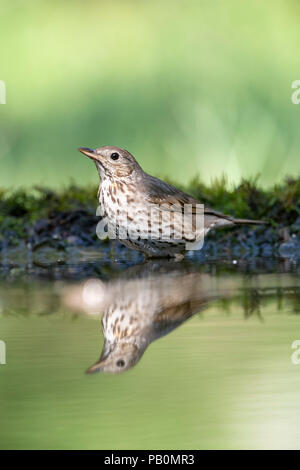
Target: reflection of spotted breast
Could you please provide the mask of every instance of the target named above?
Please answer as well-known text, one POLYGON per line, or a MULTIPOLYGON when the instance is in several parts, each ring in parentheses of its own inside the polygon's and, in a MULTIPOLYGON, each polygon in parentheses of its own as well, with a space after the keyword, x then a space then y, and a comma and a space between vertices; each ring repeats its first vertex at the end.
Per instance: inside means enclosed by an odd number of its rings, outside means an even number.
POLYGON ((200 286, 195 280, 194 274, 171 279, 166 276, 155 279, 147 279, 143 281, 130 281, 121 284, 113 291, 118 293, 113 296, 114 300, 108 306, 102 317, 102 329, 106 344, 118 344, 131 343, 143 349, 152 341, 168 333, 201 309, 207 304, 208 297, 204 296, 200 286))
POLYGON ((140 310, 139 300, 127 298, 121 299, 112 303, 102 317, 102 326, 104 335, 109 341, 113 342, 117 340, 134 337, 144 328, 146 321, 145 315, 140 310))

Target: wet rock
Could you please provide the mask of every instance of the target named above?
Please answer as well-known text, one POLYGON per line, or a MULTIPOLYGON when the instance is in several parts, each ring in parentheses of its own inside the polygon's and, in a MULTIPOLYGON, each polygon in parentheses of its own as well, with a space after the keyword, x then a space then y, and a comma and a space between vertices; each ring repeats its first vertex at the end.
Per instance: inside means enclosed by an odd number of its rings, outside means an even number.
POLYGON ((47 219, 41 219, 37 221, 34 224, 33 228, 35 233, 39 234, 42 232, 46 232, 44 231, 49 230, 51 224, 49 220, 47 219))
POLYGON ((261 250, 261 255, 265 257, 272 257, 270 256, 274 255, 274 250, 273 246, 269 243, 263 243, 260 248, 261 250))
POLYGON ((294 231, 300 231, 300 215, 299 215, 294 223, 291 227, 294 231))
POLYGON ((288 241, 290 242, 286 242, 280 245, 279 250, 280 255, 285 258, 289 258, 297 256, 300 256, 300 244, 296 241, 288 241))
POLYGON ((66 238, 66 243, 69 245, 81 246, 86 244, 85 243, 82 239, 81 237, 75 235, 71 235, 66 238))

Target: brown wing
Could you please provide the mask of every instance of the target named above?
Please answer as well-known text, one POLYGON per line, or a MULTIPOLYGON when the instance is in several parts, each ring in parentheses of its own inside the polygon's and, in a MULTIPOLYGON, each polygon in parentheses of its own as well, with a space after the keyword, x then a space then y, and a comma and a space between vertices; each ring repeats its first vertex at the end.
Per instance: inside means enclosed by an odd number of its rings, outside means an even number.
MULTIPOLYGON (((146 192, 146 200, 152 204, 160 205, 161 210, 166 210, 183 213, 185 203, 186 204, 192 204, 192 214, 200 213, 196 206, 202 203, 193 197, 171 185, 157 178, 147 175, 147 178, 145 179, 144 188, 146 192), (172 206, 168 209, 168 205, 172 206)), ((221 213, 204 206, 205 227, 209 228, 215 225, 230 225, 234 224, 234 220, 231 216, 225 215, 221 213)), ((200 208, 200 212, 202 213, 203 208, 200 208)))

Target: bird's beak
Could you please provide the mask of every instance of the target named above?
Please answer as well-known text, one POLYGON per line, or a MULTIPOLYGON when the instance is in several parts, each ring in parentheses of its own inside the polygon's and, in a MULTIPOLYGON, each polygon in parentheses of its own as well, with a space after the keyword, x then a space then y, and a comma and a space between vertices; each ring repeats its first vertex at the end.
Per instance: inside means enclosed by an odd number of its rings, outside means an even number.
POLYGON ((98 362, 96 362, 96 363, 87 369, 85 373, 88 374, 92 374, 97 373, 102 371, 102 363, 98 362))
POLYGON ((102 371, 102 368, 109 356, 113 349, 114 349, 115 345, 110 343, 105 339, 101 355, 98 361, 86 370, 86 374, 91 374, 96 373, 102 371))
POLYGON ((99 161, 101 159, 100 155, 97 154, 95 150, 88 148, 81 147, 77 149, 83 154, 92 159, 96 161, 99 161))

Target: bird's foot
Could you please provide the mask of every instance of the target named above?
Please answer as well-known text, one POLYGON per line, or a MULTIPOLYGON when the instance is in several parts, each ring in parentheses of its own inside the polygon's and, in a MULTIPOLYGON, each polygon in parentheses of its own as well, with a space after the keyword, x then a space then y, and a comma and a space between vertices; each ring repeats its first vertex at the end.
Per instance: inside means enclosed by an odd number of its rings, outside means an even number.
POLYGON ((150 255, 145 253, 145 257, 144 262, 147 262, 151 260, 158 259, 156 260, 162 259, 178 262, 182 261, 184 258, 184 254, 180 253, 178 253, 172 256, 173 255, 150 255))

